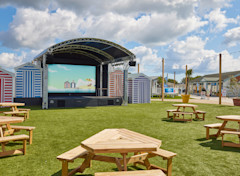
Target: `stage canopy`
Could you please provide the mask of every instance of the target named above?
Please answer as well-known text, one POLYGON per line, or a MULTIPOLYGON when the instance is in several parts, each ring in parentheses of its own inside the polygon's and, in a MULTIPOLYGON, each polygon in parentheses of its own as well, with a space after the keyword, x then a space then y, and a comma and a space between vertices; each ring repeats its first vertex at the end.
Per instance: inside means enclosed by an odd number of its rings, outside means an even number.
POLYGON ((43 56, 46 55, 46 64, 53 64, 57 63, 62 64, 69 63, 73 64, 90 65, 100 65, 100 64, 104 65, 110 63, 114 63, 124 61, 132 61, 135 59, 135 55, 131 52, 125 48, 115 43, 106 40, 94 38, 79 38, 77 39, 73 39, 62 42, 52 46, 48 48, 34 58, 34 61, 43 61, 43 56))

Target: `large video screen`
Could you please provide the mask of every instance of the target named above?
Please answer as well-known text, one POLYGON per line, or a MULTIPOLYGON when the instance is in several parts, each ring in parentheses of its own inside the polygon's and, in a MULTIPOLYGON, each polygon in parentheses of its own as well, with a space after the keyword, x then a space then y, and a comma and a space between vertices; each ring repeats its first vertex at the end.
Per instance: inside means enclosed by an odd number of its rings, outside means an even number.
POLYGON ((48 93, 95 93, 96 89, 95 87, 96 83, 96 67, 94 66, 77 65, 59 64, 49 64, 48 67, 48 93))

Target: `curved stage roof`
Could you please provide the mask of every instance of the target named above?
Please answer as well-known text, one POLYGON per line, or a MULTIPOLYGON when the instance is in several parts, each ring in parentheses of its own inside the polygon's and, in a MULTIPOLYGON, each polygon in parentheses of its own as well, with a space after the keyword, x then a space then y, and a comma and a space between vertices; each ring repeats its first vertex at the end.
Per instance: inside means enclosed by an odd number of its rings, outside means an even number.
POLYGON ((135 59, 135 55, 131 52, 125 48, 115 43, 106 40, 94 38, 80 38, 76 39, 73 39, 62 42, 52 46, 48 48, 34 58, 34 61, 43 61, 43 55, 46 54, 47 56, 47 64, 62 63, 82 64, 85 65, 96 65, 112 63, 119 62, 126 60, 130 60, 131 61, 135 59))

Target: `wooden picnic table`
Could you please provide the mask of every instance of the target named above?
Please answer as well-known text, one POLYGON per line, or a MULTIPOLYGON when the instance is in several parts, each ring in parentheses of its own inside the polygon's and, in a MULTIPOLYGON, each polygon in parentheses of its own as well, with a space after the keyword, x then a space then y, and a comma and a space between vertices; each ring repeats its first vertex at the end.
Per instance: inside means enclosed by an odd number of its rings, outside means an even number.
POLYGON ((0 116, 0 137, 4 137, 5 135, 9 135, 14 133, 14 129, 11 128, 10 124, 15 123, 20 123, 24 121, 24 119, 20 117, 14 117, 0 116), (5 125, 6 125, 7 129, 7 131, 6 129, 3 133, 2 126, 5 125))
POLYGON ((196 112, 196 108, 199 106, 192 104, 174 104, 171 106, 177 107, 177 111, 180 111, 181 106, 183 109, 184 112, 186 107, 191 108, 192 108, 193 112, 196 112))
MULTIPOLYGON (((127 163, 132 163, 145 160, 147 156, 147 153, 138 155, 134 157, 127 158, 128 153, 133 152, 136 154, 139 152, 151 152, 156 151, 161 145, 161 140, 156 139, 142 134, 125 129, 106 129, 102 131, 85 140, 81 144, 81 146, 86 149, 89 153, 82 165, 85 163, 89 163, 92 159, 107 162, 116 163, 119 170, 127 171, 127 163), (101 155, 95 155, 99 153, 120 153, 123 158, 112 157, 101 155), (122 165, 123 163, 123 169, 122 165)), ((89 164, 85 164, 86 166, 89 164)))
POLYGON ((236 131, 240 130, 240 115, 224 115, 222 116, 217 116, 216 118, 220 120, 223 120, 223 122, 221 126, 218 130, 217 134, 214 136, 219 137, 220 134, 222 130, 236 131), (237 122, 239 125, 239 129, 237 129, 225 128, 226 124, 230 121, 237 122))
POLYGON ((18 108, 16 107, 21 106, 25 106, 25 103, 0 103, 0 107, 11 107, 12 109, 12 111, 18 112, 18 108))
POLYGON ((197 119, 198 117, 199 119, 198 113, 196 111, 197 105, 189 104, 174 104, 171 106, 177 107, 177 108, 176 112, 173 112, 173 120, 176 121, 174 120, 181 121, 192 121, 192 115, 195 114, 197 119), (192 108, 192 112, 185 112, 185 108, 192 108), (191 117, 191 119, 184 119, 184 115, 190 115, 191 117), (179 119, 175 119, 176 116, 180 117, 181 114, 183 117, 183 119, 177 118, 179 119), (183 109, 181 112, 180 108, 184 108, 183 109))

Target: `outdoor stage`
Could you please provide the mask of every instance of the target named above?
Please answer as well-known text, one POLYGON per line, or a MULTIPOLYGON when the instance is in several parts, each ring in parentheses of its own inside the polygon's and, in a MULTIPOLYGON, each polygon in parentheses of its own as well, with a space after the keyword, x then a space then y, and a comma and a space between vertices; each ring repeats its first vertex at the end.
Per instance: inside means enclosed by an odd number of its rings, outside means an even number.
POLYGON ((99 96, 76 96, 66 97, 62 96, 52 97, 51 96, 47 99, 49 100, 48 105, 49 103, 49 108, 53 108, 70 107, 78 107, 95 106, 99 106, 116 105, 121 105, 123 101, 122 98, 123 97, 117 97, 99 96))

